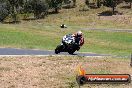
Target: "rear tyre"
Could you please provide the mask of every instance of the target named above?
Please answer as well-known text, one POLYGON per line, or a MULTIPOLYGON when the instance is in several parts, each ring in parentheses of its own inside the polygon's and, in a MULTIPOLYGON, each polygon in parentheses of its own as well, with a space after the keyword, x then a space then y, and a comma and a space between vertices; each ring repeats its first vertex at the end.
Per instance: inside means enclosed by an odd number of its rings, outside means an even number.
POLYGON ((71 50, 67 52, 70 54, 73 55, 76 50, 71 50))
POLYGON ((80 49, 80 47, 76 44, 72 46, 72 47, 68 52, 68 53, 73 55, 75 51, 80 49))

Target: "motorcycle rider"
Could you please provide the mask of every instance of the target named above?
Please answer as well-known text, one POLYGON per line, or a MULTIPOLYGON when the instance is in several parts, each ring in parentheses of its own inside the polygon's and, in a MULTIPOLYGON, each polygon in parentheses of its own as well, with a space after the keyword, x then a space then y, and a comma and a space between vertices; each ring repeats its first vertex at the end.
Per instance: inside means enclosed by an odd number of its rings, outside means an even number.
POLYGON ((80 31, 79 31, 77 32, 74 34, 73 35, 74 39, 75 37, 75 43, 79 46, 78 51, 83 44, 84 44, 84 40, 83 33, 80 31))
MULTIPOLYGON (((70 36, 74 37, 75 41, 75 44, 79 46, 77 50, 81 49, 80 48, 84 43, 83 33, 80 31, 77 32, 73 34, 69 34, 64 36, 63 38, 64 38, 69 35, 72 35, 70 36)), ((63 40, 62 39, 62 44, 66 46, 65 47, 67 46, 63 40)))

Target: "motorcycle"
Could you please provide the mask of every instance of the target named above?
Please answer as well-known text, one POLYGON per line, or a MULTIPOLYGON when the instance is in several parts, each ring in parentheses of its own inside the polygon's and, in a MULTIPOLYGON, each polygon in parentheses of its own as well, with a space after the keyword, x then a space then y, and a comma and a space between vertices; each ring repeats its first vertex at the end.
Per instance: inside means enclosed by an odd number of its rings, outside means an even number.
POLYGON ((68 52, 70 54, 75 54, 73 53, 77 50, 78 51, 80 49, 79 44, 78 45, 75 41, 75 38, 71 35, 73 34, 68 34, 70 35, 65 35, 62 39, 62 44, 58 45, 55 50, 56 55, 57 54, 61 52, 68 52))

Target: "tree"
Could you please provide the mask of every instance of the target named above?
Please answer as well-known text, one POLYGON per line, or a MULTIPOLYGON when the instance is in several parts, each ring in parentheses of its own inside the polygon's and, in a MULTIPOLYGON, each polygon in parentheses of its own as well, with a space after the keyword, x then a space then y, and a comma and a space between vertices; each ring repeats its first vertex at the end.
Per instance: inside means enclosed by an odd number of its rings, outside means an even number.
POLYGON ((89 0, 85 0, 85 4, 89 7, 89 0))
POLYGON ((10 12, 13 19, 13 22, 16 22, 17 20, 17 9, 16 9, 18 5, 17 6, 18 0, 7 0, 10 6, 10 12))
POLYGON ((34 17, 37 19, 42 18, 46 16, 48 11, 48 6, 44 0, 29 0, 29 2, 28 0, 24 6, 24 13, 34 13, 34 17))
POLYGON ((23 14, 29 13, 33 13, 35 18, 36 18, 38 19, 46 16, 48 11, 48 5, 46 1, 47 0, 0 0, 0 20, 1 22, 10 14, 13 20, 13 22, 17 22, 18 21, 17 17, 18 19, 18 14, 25 13, 23 14))
POLYGON ((75 8, 76 4, 76 0, 72 0, 73 1, 73 5, 75 8))
POLYGON ((132 10, 132 0, 123 0, 126 2, 130 3, 130 7, 132 10))
POLYGON ((0 22, 3 22, 5 18, 9 15, 10 11, 9 12, 10 8, 6 3, 1 3, 0 6, 0 22))
POLYGON ((47 0, 47 4, 48 3, 50 8, 53 8, 55 13, 58 13, 60 8, 61 8, 62 4, 62 2, 65 0, 47 0))
POLYGON ((97 0, 97 7, 100 8, 102 0, 97 0))
MULTIPOLYGON (((5 3, 8 8, 9 9, 3 10, 9 13, 8 14, 8 15, 11 14, 13 21, 13 22, 17 22, 17 17, 18 11, 17 10, 18 6, 20 6, 22 4, 23 0, 0 0, 1 3, 5 3)), ((3 13, 4 15, 4 12, 3 13)), ((6 14, 6 16, 7 16, 7 15, 6 14)))
POLYGON ((115 14, 115 9, 117 5, 123 1, 124 0, 104 0, 104 5, 108 7, 111 7, 112 9, 112 13, 115 14))
POLYGON ((85 0, 85 4, 89 7, 91 7, 91 6, 93 3, 94 7, 96 7, 100 8, 101 4, 102 4, 103 0, 91 0, 93 1, 89 0, 85 0))

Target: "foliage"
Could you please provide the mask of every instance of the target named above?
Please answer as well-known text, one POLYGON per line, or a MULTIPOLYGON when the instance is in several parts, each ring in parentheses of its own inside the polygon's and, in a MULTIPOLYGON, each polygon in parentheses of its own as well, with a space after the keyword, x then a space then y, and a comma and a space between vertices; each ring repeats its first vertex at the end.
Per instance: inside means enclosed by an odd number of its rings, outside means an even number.
MULTIPOLYGON (((10 15, 14 22, 18 21, 20 19, 17 19, 19 14, 23 14, 28 15, 26 14, 32 13, 34 14, 34 18, 38 19, 40 18, 44 18, 48 13, 48 11, 53 11, 54 13, 58 13, 61 8, 63 4, 69 3, 73 3, 73 7, 76 7, 77 0, 0 0, 0 22, 3 22, 6 17, 8 17, 10 15)), ((101 5, 102 4, 105 6, 112 8, 113 14, 114 14, 116 7, 119 3, 124 2, 122 1, 129 2, 130 4, 131 9, 132 7, 132 0, 88 0, 84 0, 83 4, 84 2, 89 8, 89 6, 91 3, 91 1, 92 1, 92 4, 93 2, 95 7, 95 3, 97 8, 98 6, 98 9, 101 5)))
POLYGON ((1 3, 0 6, 0 22, 4 22, 3 21, 9 14, 10 7, 5 3, 1 3))
POLYGON ((48 3, 50 8, 53 8, 55 13, 56 13, 60 12, 58 10, 61 8, 62 4, 62 2, 65 0, 47 0, 47 4, 48 3))
POLYGON ((126 2, 130 3, 130 8, 132 8, 132 0, 123 0, 126 2))
POLYGON ((47 15, 48 7, 48 6, 44 0, 30 0, 26 2, 24 6, 24 12, 27 13, 34 13, 34 17, 38 19, 43 17, 47 15))
POLYGON ((111 7, 113 11, 113 15, 115 11, 115 8, 118 4, 122 2, 124 0, 104 0, 104 5, 108 7, 111 7))
POLYGON ((42 18, 44 18, 47 14, 49 9, 52 9, 50 8, 54 9, 54 12, 57 13, 59 12, 59 10, 61 7, 63 0, 0 0, 0 20, 1 22, 10 14, 14 22, 15 22, 19 19, 17 19, 18 14, 24 14, 33 13, 35 18, 37 19, 42 18), (8 6, 8 10, 7 8, 8 6))

